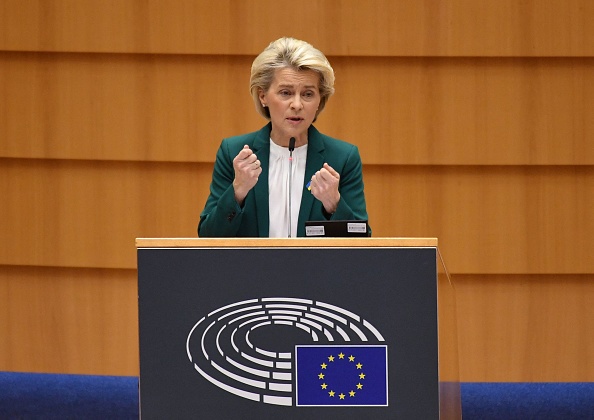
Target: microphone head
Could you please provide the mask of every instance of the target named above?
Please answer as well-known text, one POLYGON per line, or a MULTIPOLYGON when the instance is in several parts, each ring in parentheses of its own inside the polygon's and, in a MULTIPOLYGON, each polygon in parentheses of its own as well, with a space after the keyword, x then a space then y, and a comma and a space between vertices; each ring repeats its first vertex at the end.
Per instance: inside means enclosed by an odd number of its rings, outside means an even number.
POLYGON ((294 151, 295 147, 296 139, 293 137, 291 137, 289 141, 289 151, 292 152, 294 151))

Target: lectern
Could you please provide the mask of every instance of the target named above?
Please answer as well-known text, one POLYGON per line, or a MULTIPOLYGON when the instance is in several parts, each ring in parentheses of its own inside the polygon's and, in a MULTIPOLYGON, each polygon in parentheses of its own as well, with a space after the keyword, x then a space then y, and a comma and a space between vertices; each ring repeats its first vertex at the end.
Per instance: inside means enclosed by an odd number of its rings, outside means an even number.
POLYGON ((138 264, 140 370, 140 410, 142 419, 339 419, 430 419, 461 418, 454 291, 440 267, 437 240, 432 238, 197 239, 137 239, 138 264))

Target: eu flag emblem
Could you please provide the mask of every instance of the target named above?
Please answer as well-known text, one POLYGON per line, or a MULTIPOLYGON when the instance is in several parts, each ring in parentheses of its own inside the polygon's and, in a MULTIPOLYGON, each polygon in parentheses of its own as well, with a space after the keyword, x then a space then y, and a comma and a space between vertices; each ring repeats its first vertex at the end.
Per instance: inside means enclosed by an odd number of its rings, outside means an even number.
POLYGON ((387 345, 338 345, 334 346, 324 345, 296 346, 296 406, 388 406, 387 345))

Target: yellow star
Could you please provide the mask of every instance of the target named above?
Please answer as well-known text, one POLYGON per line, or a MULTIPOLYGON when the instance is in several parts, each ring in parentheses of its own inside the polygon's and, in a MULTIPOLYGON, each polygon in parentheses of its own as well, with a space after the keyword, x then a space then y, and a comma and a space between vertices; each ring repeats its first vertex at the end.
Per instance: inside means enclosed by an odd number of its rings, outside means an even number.
POLYGON ((335 357, 332 355, 331 354, 328 358, 329 361, 332 362, 334 361, 335 357))
POLYGON ((322 369, 326 369, 327 365, 324 363, 322 363, 321 366, 322 369))
POLYGON ((335 392, 331 390, 329 393, 330 398, 331 397, 334 397, 335 396, 335 392))
POLYGON ((350 398, 351 397, 354 397, 355 395, 355 391, 351 390, 349 393, 350 398))
POLYGON ((318 376, 319 379, 324 379, 324 376, 326 376, 322 373, 321 372, 318 376))
POLYGON ((345 399, 345 394, 341 393, 340 392, 339 397, 342 401, 343 400, 345 399))
POLYGON ((350 357, 349 355, 349 360, 350 362, 354 362, 355 358, 355 357, 351 355, 350 357))
POLYGON ((357 384, 357 389, 362 389, 363 387, 364 386, 360 383, 357 384))
POLYGON ((362 368, 362 364, 361 363, 357 363, 356 367, 358 368, 356 369, 361 369, 362 368))
POLYGON ((345 356, 342 352, 338 354, 339 358, 340 359, 344 359, 344 355, 345 356))
POLYGON ((360 380, 361 379, 365 379, 365 375, 366 374, 362 373, 360 374, 359 375, 360 380))
POLYGON ((326 389, 327 388, 327 384, 323 383, 321 386, 322 389, 326 389))

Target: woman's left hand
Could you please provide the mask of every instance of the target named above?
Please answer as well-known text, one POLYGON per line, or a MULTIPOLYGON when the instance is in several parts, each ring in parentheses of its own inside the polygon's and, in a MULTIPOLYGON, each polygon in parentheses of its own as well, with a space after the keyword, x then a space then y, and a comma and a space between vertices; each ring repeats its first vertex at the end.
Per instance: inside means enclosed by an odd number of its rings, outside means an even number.
POLYGON ((326 163, 324 163, 323 167, 312 176, 310 185, 311 191, 315 198, 321 201, 327 213, 332 214, 336 211, 340 198, 340 194, 338 190, 340 177, 339 173, 326 163))

